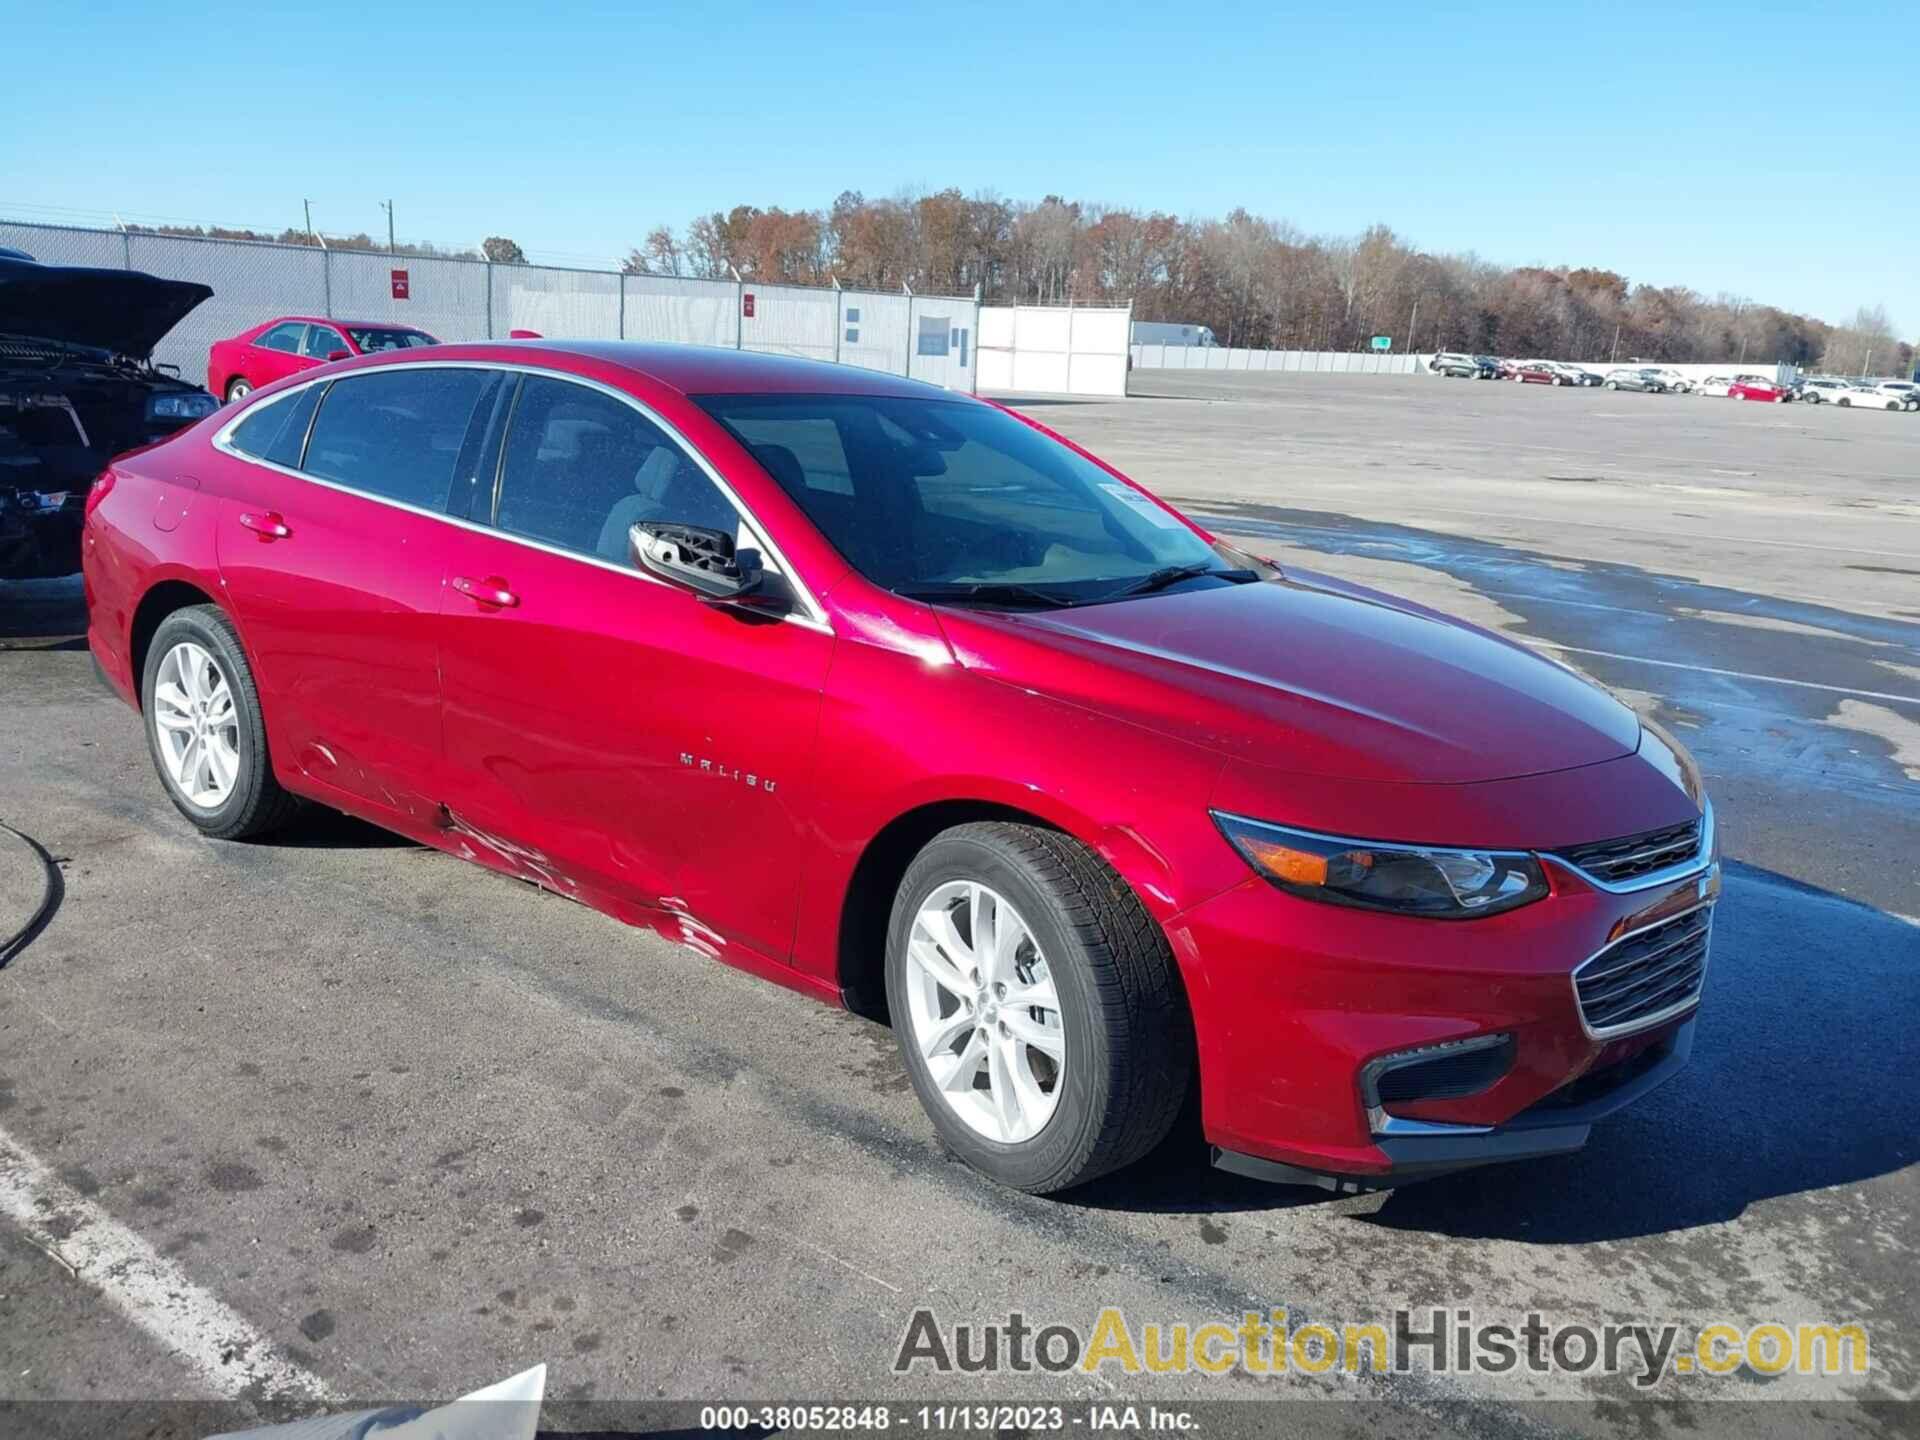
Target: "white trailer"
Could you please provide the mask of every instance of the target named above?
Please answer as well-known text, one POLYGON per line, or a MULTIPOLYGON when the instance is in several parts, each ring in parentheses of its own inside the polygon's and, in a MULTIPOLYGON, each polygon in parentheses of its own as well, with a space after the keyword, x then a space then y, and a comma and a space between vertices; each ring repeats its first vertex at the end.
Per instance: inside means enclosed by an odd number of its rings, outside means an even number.
POLYGON ((1150 344, 1209 347, 1216 347, 1218 343, 1210 327, 1175 323, 1133 321, 1130 342, 1135 345, 1150 344))

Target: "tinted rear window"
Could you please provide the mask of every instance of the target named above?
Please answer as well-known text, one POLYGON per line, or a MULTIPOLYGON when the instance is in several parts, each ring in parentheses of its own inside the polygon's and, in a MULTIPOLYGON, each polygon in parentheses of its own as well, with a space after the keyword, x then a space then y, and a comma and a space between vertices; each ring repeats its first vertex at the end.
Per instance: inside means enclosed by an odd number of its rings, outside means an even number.
POLYGON ((437 511, 445 505, 457 463, 477 404, 493 373, 473 368, 393 370, 344 377, 331 384, 313 426, 303 468, 312 474, 370 494, 437 511))
POLYGON ((326 386, 311 385, 291 393, 274 397, 254 406, 229 433, 227 443, 245 455, 290 467, 298 467, 310 418, 326 386))

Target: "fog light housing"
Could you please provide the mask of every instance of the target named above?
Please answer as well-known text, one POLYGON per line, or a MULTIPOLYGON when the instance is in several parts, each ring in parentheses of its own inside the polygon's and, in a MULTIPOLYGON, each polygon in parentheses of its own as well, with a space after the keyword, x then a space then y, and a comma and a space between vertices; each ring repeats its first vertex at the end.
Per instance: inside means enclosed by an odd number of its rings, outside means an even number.
POLYGON ((1407 1120, 1387 1113, 1388 1104, 1464 1098, 1486 1092, 1510 1071, 1516 1053, 1513 1035, 1500 1033, 1409 1048, 1373 1058, 1360 1071, 1361 1095, 1373 1134, 1407 1133, 1422 1130, 1459 1131, 1464 1128, 1490 1128, 1407 1120))

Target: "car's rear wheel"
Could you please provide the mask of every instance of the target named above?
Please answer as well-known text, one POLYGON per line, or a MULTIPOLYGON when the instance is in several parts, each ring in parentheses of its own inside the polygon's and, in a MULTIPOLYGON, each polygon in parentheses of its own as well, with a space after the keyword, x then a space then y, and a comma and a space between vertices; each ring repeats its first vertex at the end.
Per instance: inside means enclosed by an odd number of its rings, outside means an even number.
POLYGON ((257 688, 232 623, 218 607, 204 604, 175 611, 162 621, 149 645, 142 686, 143 710, 152 758, 170 799, 204 834, 236 840, 264 833, 283 823, 298 805, 272 775, 257 688))
POLYGON ((1850 400, 1843 396, 1838 399, 1835 403, 1842 408, 1850 408, 1851 404, 1850 400))
POLYGON ((1604 387, 1617 392, 1620 388, 1619 382, 1609 381, 1605 383, 1604 387))
POLYGON ((1005 1185, 1046 1194, 1082 1183, 1140 1159, 1167 1135, 1186 1097, 1193 1065, 1189 1023, 1173 956, 1164 935, 1120 876, 1077 840, 1041 827, 1002 821, 961 825, 938 836, 914 859, 897 891, 889 926, 885 977, 892 1021, 912 1083, 943 1141, 965 1161, 1005 1185))
POLYGON ((236 377, 230 380, 226 389, 225 398, 228 403, 239 400, 251 392, 252 387, 249 381, 242 377, 236 377))

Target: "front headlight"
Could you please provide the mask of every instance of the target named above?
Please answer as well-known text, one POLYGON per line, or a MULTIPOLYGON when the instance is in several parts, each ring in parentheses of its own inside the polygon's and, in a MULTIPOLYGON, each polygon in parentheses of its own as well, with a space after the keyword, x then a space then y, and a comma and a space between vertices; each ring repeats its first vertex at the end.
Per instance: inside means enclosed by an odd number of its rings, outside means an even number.
POLYGON ((188 391, 158 393, 151 396, 146 407, 149 419, 193 421, 214 413, 219 404, 212 395, 203 392, 188 391))
POLYGON ((1428 918, 1469 919, 1507 911, 1544 897, 1549 891, 1542 865, 1530 852, 1467 850, 1347 839, 1298 830, 1213 811, 1221 832, 1259 874, 1287 893, 1324 902, 1428 918))

